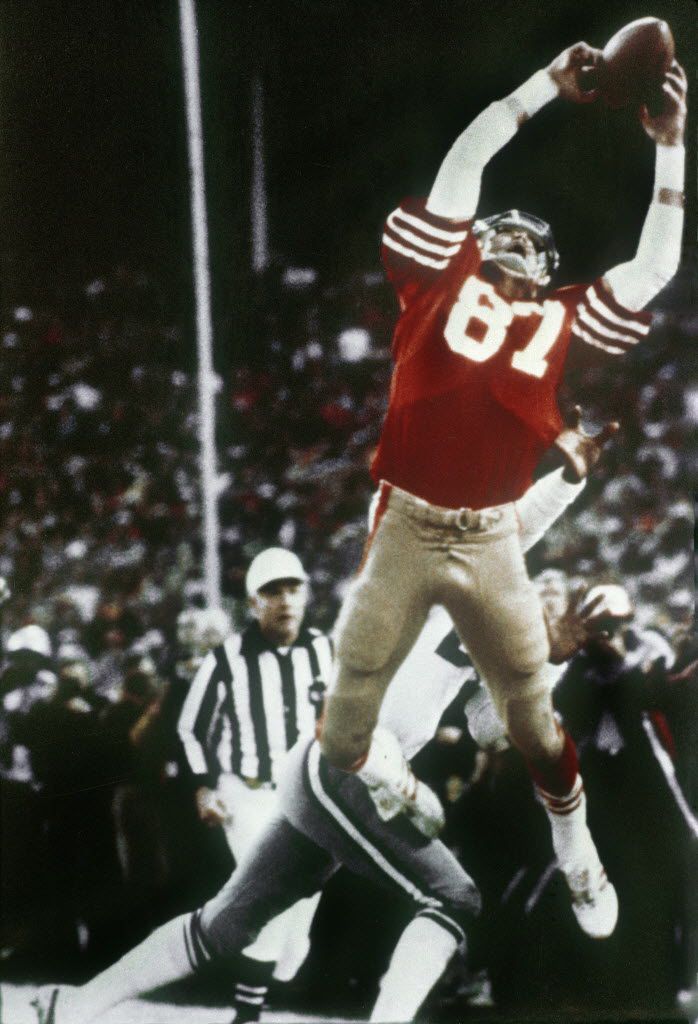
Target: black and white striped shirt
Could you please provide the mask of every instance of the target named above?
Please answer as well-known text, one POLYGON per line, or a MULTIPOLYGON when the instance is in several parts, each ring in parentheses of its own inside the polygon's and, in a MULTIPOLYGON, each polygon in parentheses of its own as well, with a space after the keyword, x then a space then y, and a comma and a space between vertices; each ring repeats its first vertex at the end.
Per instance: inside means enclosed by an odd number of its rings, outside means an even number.
POLYGON ((315 629, 304 627, 292 647, 279 649, 265 639, 256 621, 240 633, 232 636, 206 656, 193 680, 178 722, 178 729, 191 770, 201 785, 215 786, 220 775, 228 772, 258 782, 275 782, 281 760, 300 735, 311 735, 320 712, 332 665, 331 639, 315 629))

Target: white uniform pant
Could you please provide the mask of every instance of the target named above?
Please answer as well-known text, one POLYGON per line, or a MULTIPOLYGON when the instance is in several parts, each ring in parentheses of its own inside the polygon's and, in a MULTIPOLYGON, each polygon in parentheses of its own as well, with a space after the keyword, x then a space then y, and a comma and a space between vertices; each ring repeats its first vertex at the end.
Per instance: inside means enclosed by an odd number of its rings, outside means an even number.
MULTIPOLYGON (((244 954, 259 961, 276 961, 274 977, 282 982, 293 978, 306 958, 310 947, 309 932, 321 893, 312 896, 302 899, 273 919, 264 927, 254 942, 244 950, 244 954)), ((275 815, 278 800, 276 790, 261 787, 253 788, 238 776, 226 774, 219 779, 218 792, 228 811, 228 820, 224 826, 226 840, 237 864, 255 843, 275 815)))

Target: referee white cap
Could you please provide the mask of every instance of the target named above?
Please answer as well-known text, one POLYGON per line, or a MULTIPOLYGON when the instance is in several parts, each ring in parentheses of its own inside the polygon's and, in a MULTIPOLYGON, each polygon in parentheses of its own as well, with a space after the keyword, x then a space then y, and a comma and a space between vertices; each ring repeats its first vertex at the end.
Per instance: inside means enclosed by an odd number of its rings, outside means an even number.
POLYGON ((285 548, 273 547, 264 550, 255 557, 249 566, 246 576, 246 589, 249 596, 256 594, 261 588, 274 581, 282 579, 292 579, 302 581, 307 581, 308 577, 298 556, 285 548))

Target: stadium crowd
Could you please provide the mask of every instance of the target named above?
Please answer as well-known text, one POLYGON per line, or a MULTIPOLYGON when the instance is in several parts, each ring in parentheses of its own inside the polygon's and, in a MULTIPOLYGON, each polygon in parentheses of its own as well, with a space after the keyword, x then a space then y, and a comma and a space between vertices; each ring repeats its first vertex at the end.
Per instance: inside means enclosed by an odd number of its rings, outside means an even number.
MULTIPOLYGON (((198 820, 174 725, 188 684, 204 650, 244 619, 244 571, 257 550, 276 543, 297 551, 312 576, 312 622, 328 630, 360 556, 371 489, 368 467, 387 396, 393 302, 380 274, 369 273, 340 284, 324 282, 314 270, 285 267, 267 273, 250 343, 228 366, 218 359, 221 549, 226 614, 204 614, 197 453, 196 378, 187 334, 166 316, 167 303, 152 280, 123 269, 89 283, 77 300, 4 309, 0 337, 0 574, 7 582, 2 609, 3 668, 0 678, 0 769, 3 816, 0 955, 7 965, 81 973, 127 946, 155 924, 213 891, 230 866, 226 849, 198 820)), ((659 302, 652 339, 611 382, 606 372, 587 370, 566 395, 596 424, 618 417, 623 428, 572 512, 553 528, 529 559, 533 574, 556 568, 565 589, 595 582, 622 583, 634 605, 634 617, 621 659, 608 667, 588 652, 569 688, 613 683, 616 698, 575 721, 592 808, 599 794, 598 830, 610 864, 629 879, 620 899, 635 908, 617 940, 615 966, 627 955, 630 933, 646 936, 631 946, 634 964, 615 994, 621 1002, 644 974, 647 1000, 690 985, 698 963, 695 928, 679 891, 666 882, 637 898, 650 878, 681 878, 689 859, 668 855, 664 836, 683 833, 661 766, 668 756, 689 805, 698 806, 693 678, 682 672, 695 658, 692 482, 695 478, 698 387, 688 350, 698 326, 690 311, 693 252, 668 296, 659 302), (627 858, 623 831, 633 830, 646 857, 627 858), (642 819, 637 786, 652 794, 653 815, 642 819), (652 748, 644 725, 649 711, 662 749, 652 748)), ((533 1001, 548 992, 533 961, 511 949, 512 921, 534 922, 554 893, 534 805, 509 751, 478 752, 468 737, 461 708, 453 707, 423 766, 448 807, 448 841, 467 861, 493 908, 473 953, 500 1003, 525 976, 533 1001), (491 808, 513 799, 524 809, 512 840, 491 808)), ((451 979, 458 1007, 473 987, 471 975, 451 979)), ((330 927, 332 901, 315 926, 330 927)), ((575 720, 575 697, 561 710, 575 720)))

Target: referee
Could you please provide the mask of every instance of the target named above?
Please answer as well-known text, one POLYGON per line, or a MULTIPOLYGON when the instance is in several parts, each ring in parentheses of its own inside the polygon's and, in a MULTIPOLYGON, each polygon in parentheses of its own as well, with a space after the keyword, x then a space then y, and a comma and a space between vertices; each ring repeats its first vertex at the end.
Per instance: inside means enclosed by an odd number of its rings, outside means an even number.
MULTIPOLYGON (((237 864, 276 811, 276 788, 285 755, 300 735, 312 735, 321 710, 332 659, 330 638, 304 624, 308 595, 308 577, 297 555, 277 547, 264 550, 250 564, 245 581, 253 621, 240 634, 234 634, 207 655, 193 679, 177 727, 191 769, 199 785, 195 792, 200 819, 213 826, 221 824, 237 864)), ((303 900, 269 923, 246 951, 240 965, 235 994, 236 1021, 257 1021, 272 974, 281 981, 292 978, 307 955, 311 922, 319 897, 303 900)))

